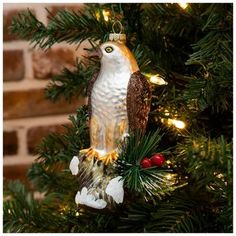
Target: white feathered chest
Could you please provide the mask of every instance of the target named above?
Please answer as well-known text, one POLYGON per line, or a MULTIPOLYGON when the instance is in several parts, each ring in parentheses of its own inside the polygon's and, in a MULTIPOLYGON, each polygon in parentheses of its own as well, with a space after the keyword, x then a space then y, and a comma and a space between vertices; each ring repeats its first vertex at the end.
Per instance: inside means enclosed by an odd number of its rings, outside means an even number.
POLYGON ((114 119, 118 122, 123 119, 127 119, 127 89, 131 73, 129 71, 113 72, 106 71, 101 70, 99 75, 93 87, 91 95, 92 115, 98 116, 102 121, 106 122, 106 120, 114 119))
POLYGON ((118 66, 112 64, 108 61, 104 60, 101 67, 99 74, 93 86, 91 93, 91 123, 90 128, 91 143, 94 148, 100 155, 104 155, 108 153, 117 148, 117 143, 121 138, 124 135, 128 133, 127 99, 127 91, 130 78, 132 73, 129 67, 125 66, 121 67, 122 69, 121 71, 118 66))

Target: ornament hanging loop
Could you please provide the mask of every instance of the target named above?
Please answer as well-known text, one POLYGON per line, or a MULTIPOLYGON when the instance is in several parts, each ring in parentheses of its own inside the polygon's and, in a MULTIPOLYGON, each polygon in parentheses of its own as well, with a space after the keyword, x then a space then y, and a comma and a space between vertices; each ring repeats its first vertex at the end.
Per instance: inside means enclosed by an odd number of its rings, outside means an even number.
POLYGON ((113 33, 120 34, 123 32, 123 27, 122 23, 118 20, 117 20, 113 23, 112 28, 113 33), (117 25, 119 29, 119 32, 116 32, 115 30, 115 26, 117 25))
POLYGON ((112 26, 112 30, 113 32, 109 34, 109 40, 112 41, 118 42, 121 43, 125 43, 126 41, 126 34, 123 33, 123 27, 122 23, 118 20, 114 21, 114 22, 112 26), (117 32, 116 33, 115 26, 117 26, 119 31, 117 32))

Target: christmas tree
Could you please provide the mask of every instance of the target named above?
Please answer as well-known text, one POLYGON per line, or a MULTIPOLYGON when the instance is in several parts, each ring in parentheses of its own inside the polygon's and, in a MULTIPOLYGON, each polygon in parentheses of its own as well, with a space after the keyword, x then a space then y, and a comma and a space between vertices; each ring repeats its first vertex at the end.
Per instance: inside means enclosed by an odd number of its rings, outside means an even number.
POLYGON ((78 155, 80 150, 89 147, 88 106, 78 108, 77 115, 68 117, 72 125, 66 126, 63 134, 52 134, 44 138, 38 148, 38 158, 28 171, 28 178, 36 190, 44 194, 43 199, 35 199, 32 191, 18 181, 9 182, 4 185, 4 232, 179 232, 223 232, 228 233, 233 231, 233 202, 232 145, 233 123, 232 119, 233 105, 233 58, 232 53, 233 5, 229 3, 215 4, 190 3, 184 6, 170 3, 140 4, 133 3, 121 4, 87 4, 82 11, 61 10, 55 15, 51 14, 49 23, 46 27, 29 11, 20 13, 12 20, 11 31, 36 46, 46 50, 55 44, 62 42, 78 45, 85 40, 89 40, 91 47, 87 48, 88 56, 78 60, 74 71, 65 68, 60 75, 53 77, 46 89, 46 96, 53 101, 65 97, 69 103, 72 97, 85 96, 89 82, 100 67, 100 61, 91 54, 97 45, 107 41, 115 21, 122 23, 127 39, 126 44, 136 59, 142 74, 146 77, 152 91, 151 108, 145 133, 141 132, 132 132, 125 142, 120 144, 120 152, 115 162, 117 175, 122 177, 124 185, 124 202, 110 209, 99 210, 75 203, 75 196, 79 187, 79 180, 72 175, 69 166, 73 157, 78 155))

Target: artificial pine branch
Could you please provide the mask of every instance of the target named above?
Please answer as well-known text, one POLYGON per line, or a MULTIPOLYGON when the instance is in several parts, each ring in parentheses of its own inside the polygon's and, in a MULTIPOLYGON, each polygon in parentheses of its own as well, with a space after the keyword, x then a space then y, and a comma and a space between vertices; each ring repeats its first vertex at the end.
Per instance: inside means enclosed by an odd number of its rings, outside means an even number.
POLYGON ((51 100, 54 101, 58 100, 59 98, 63 97, 70 102, 73 97, 77 97, 86 96, 86 93, 89 82, 93 75, 97 70, 98 72, 98 63, 92 62, 86 65, 86 61, 89 59, 84 59, 84 61, 78 62, 76 66, 76 70, 72 71, 66 68, 61 72, 61 74, 54 76, 50 82, 49 83, 46 89, 46 97, 51 100))
POLYGON ((51 134, 43 139, 37 150, 39 157, 37 158, 37 162, 33 164, 28 173, 28 177, 32 182, 36 188, 41 191, 57 191, 61 193, 65 191, 68 196, 71 197, 71 192, 73 195, 73 186, 76 185, 75 181, 72 176, 68 174, 69 172, 68 168, 71 158, 75 155, 77 155, 79 150, 89 145, 88 120, 87 107, 83 105, 78 111, 76 116, 70 116, 71 125, 65 126, 65 130, 64 134, 51 134))
POLYGON ((67 10, 59 11, 56 16, 50 16, 48 25, 46 26, 36 18, 34 14, 29 10, 26 12, 19 13, 18 17, 14 17, 12 23, 11 28, 11 32, 19 36, 20 38, 28 40, 35 46, 39 46, 40 48, 45 49, 49 48, 56 43, 65 42, 70 44, 75 43, 80 43, 85 40, 90 39, 94 41, 99 40, 103 41, 108 38, 108 35, 111 30, 111 23, 104 20, 101 10, 92 7, 88 9, 86 7, 83 11, 72 12, 67 10), (98 16, 95 15, 98 13, 100 17, 98 21, 98 16))
POLYGON ((184 95, 186 99, 198 99, 201 110, 204 110, 207 106, 211 106, 214 111, 218 113, 232 107, 232 96, 233 98, 232 89, 232 62, 233 58, 232 49, 232 9, 231 5, 222 5, 214 4, 209 6, 202 15, 208 19, 206 21, 202 21, 201 25, 202 31, 205 35, 195 43, 192 46, 194 51, 186 62, 186 65, 199 65, 201 72, 199 70, 199 77, 191 81, 184 95), (228 91, 224 90, 227 86, 228 91))
MULTIPOLYGON (((200 188, 194 188, 191 184, 184 187, 179 189, 178 189, 172 193, 170 197, 163 198, 161 201, 157 200, 155 205, 145 202, 139 201, 131 204, 123 215, 119 224, 118 229, 122 232, 156 233, 184 233, 215 232, 231 232, 222 230, 223 225, 221 221, 219 225, 217 225, 218 218, 221 214, 221 211, 213 214, 212 209, 211 196, 205 192, 200 188)), ((228 220, 226 224, 227 225, 233 221, 228 220)))
MULTIPOLYGON (((19 13, 17 17, 13 17, 12 22, 10 29, 13 34, 17 35, 21 38, 30 41, 31 44, 34 44, 34 46, 38 45, 43 48, 44 43, 45 45, 45 41, 49 36, 49 32, 44 24, 37 19, 33 13, 29 10, 24 12, 19 13)), ((52 39, 51 45, 54 43, 52 39)))
MULTIPOLYGON (((188 181, 197 188, 201 189, 205 192, 211 196, 212 211, 220 213, 228 214, 229 209, 232 209, 233 185, 232 165, 233 161, 232 154, 232 142, 227 142, 223 136, 217 139, 210 139, 202 136, 198 137, 195 136, 185 140, 185 143, 179 144, 176 150, 176 154, 177 158, 175 160, 180 166, 181 169, 185 171, 186 176, 188 176, 188 181)), ((226 224, 230 227, 232 223, 232 217, 229 217, 226 224)))
POLYGON ((13 181, 15 182, 10 182, 6 188, 8 193, 11 198, 5 201, 3 210, 4 212, 4 232, 26 232, 30 233, 35 232, 57 232, 55 229, 61 225, 63 220, 59 213, 58 206, 58 201, 55 201, 55 193, 53 199, 51 195, 46 196, 41 202, 39 200, 35 200, 32 193, 28 191, 24 185, 18 181, 13 181))

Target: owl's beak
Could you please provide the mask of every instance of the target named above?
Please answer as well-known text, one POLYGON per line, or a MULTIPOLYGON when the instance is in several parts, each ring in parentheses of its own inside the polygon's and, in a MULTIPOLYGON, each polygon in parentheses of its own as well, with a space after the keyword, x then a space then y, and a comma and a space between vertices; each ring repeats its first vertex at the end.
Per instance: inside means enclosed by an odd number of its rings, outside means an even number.
POLYGON ((90 58, 91 57, 95 57, 100 59, 102 56, 102 52, 100 48, 98 47, 97 49, 89 53, 90 58))

